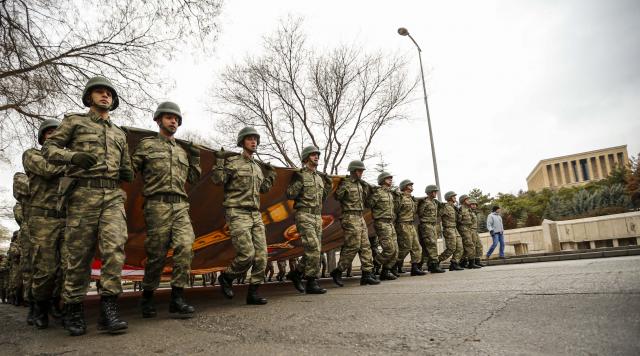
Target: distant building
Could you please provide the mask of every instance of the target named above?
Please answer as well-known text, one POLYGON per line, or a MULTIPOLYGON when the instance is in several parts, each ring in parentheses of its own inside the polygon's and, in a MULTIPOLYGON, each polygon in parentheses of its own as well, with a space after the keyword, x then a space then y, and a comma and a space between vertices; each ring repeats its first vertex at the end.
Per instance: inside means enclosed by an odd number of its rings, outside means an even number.
POLYGON ((554 189, 579 185, 606 178, 615 167, 619 165, 626 165, 629 161, 629 159, 626 145, 613 147, 570 155, 541 160, 527 177, 528 190, 539 191, 545 188, 552 188, 554 189))

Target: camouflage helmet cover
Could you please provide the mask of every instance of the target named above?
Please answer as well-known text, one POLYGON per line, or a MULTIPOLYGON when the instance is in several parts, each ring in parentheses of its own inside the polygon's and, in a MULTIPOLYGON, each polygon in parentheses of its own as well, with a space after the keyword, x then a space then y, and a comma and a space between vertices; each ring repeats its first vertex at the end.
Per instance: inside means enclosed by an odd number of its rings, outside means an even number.
POLYGON ((245 137, 253 135, 257 136, 258 146, 260 143, 260 135, 254 127, 245 127, 239 131, 237 138, 237 146, 242 148, 245 137))
POLYGON ((301 153, 301 159, 304 163, 312 153, 317 153, 319 156, 321 152, 320 151, 317 147, 313 146, 308 146, 304 148, 301 153))
POLYGON ((462 194, 459 198, 459 204, 462 204, 470 197, 466 194, 462 194))
POLYGON ((356 170, 364 170, 366 169, 364 164, 362 161, 358 160, 354 160, 350 162, 348 166, 348 171, 351 172, 355 171, 356 170))
POLYGON ((436 185, 428 185, 425 190, 426 193, 428 194, 432 192, 436 192, 440 190, 439 189, 436 185))
POLYGON ((448 201, 453 197, 457 195, 454 191, 447 191, 449 192, 445 193, 445 200, 448 201))
POLYGON ((401 181, 399 185, 399 189, 402 191, 403 190, 409 185, 415 184, 411 181, 412 180, 406 179, 402 181, 401 181))
POLYGON ((182 117, 180 107, 176 103, 167 101, 159 104, 153 116, 154 121, 158 119, 161 115, 166 113, 169 114, 175 114, 178 118, 178 125, 181 126, 182 122, 182 117))
POLYGON ((379 185, 383 185, 382 184, 386 178, 393 177, 389 172, 384 172, 384 171, 380 173, 377 178, 377 181, 379 185))
POLYGON ((56 128, 58 127, 60 123, 58 120, 54 119, 45 119, 40 125, 38 132, 38 142, 41 146, 44 142, 44 136, 43 138, 45 131, 46 131, 51 128, 56 128))

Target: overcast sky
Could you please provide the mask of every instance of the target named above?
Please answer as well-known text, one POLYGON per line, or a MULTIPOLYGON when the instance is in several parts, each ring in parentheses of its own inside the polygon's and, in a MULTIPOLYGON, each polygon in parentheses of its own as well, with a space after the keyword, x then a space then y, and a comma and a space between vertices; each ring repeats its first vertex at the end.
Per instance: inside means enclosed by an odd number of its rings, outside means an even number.
MULTIPOLYGON (((492 194, 526 189, 526 177, 540 159, 613 146, 627 144, 630 156, 640 151, 640 1, 586 1, 421 1, 379 1, 226 1, 220 21, 221 32, 212 57, 202 58, 186 54, 167 67, 176 87, 163 98, 177 101, 183 110, 185 123, 180 130, 212 131, 216 118, 205 110, 210 88, 221 69, 246 55, 260 53, 262 38, 273 31, 280 19, 289 15, 305 17, 304 26, 310 43, 321 48, 331 48, 340 43, 358 43, 368 49, 401 53, 411 59, 413 74, 419 74, 417 52, 410 40, 397 34, 397 27, 407 27, 422 48, 427 75, 427 86, 442 191, 455 190, 460 194, 476 187, 492 194)), ((410 120, 385 128, 375 140, 376 151, 382 153, 397 182, 408 177, 413 180, 419 193, 434 180, 422 91, 418 89, 409 108, 410 120)), ((22 168, 18 158, 13 166, 2 166, 2 187, 10 189, 12 173, 22 168)), ((372 169, 376 161, 365 162, 372 169)))

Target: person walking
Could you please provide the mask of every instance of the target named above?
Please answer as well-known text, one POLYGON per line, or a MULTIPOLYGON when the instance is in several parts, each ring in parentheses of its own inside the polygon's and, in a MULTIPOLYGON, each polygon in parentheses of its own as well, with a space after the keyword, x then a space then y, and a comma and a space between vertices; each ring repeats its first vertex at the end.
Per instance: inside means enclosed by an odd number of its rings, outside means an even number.
POLYGON ((487 217, 487 221, 486 226, 489 231, 493 241, 491 246, 487 252, 486 257, 488 260, 499 242, 500 246, 499 253, 499 258, 504 258, 504 229, 502 219, 500 214, 502 209, 498 206, 494 206, 492 209, 492 213, 487 217))

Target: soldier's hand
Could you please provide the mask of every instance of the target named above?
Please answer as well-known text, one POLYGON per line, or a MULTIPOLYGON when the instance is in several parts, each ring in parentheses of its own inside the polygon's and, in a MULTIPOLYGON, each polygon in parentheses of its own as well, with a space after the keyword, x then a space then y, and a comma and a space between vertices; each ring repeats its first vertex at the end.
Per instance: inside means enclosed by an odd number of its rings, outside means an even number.
POLYGON ((193 157, 200 157, 200 149, 195 145, 191 142, 189 142, 187 147, 189 155, 193 157))
POLYGON ((216 158, 221 159, 225 159, 226 157, 226 153, 224 149, 224 148, 221 147, 220 150, 215 152, 214 154, 216 158))
POLYGON ((263 164, 266 170, 273 171, 275 171, 275 167, 270 163, 266 162, 263 162, 263 164))
POLYGON ((82 168, 86 170, 90 168, 96 164, 97 162, 97 158, 95 155, 88 153, 81 152, 74 154, 71 159, 71 163, 82 168))
POLYGON ((134 178, 134 174, 133 171, 127 168, 120 168, 119 171, 119 179, 126 182, 132 182, 134 178))

